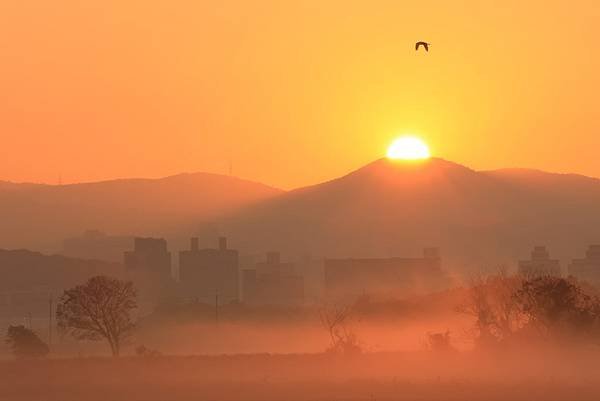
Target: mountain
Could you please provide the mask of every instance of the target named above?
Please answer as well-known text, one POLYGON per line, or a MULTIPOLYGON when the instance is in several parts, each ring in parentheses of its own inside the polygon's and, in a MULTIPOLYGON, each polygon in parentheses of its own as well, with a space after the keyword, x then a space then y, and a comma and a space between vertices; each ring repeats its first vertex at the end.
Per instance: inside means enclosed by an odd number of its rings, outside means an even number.
POLYGON ((220 215, 281 194, 280 190, 261 184, 232 177, 205 173, 177 175, 159 179, 126 179, 67 185, 51 185, 0 183, 0 248, 25 248, 48 251, 60 250, 62 239, 78 235, 89 229, 98 229, 112 234, 162 236, 186 226, 192 232, 200 223, 212 221, 220 215))
POLYGON ((310 254, 317 257, 382 256, 418 255, 425 246, 440 246, 445 262, 453 267, 470 270, 514 263, 518 259, 528 258, 531 247, 537 244, 549 245, 552 256, 568 259, 581 255, 588 244, 600 241, 600 180, 576 175, 554 174, 522 169, 509 169, 479 172, 441 158, 418 162, 399 162, 381 159, 340 178, 317 185, 295 190, 245 209, 222 221, 223 231, 228 232, 241 249, 256 250, 278 249, 291 255, 310 254))
POLYGON ((59 255, 48 255, 27 250, 8 250, 0 249, 0 293, 33 291, 40 292, 57 291, 83 282, 94 275, 104 275, 119 276, 123 274, 123 266, 117 263, 113 263, 96 260, 89 260, 70 258, 59 255))
POLYGON ((96 260, 88 260, 69 258, 58 255, 47 255, 26 250, 0 250, 0 317, 5 317, 42 316, 47 317, 50 297, 56 301, 57 297, 61 296, 64 289, 83 283, 88 279, 96 275, 107 275, 115 277, 122 277, 124 272, 123 265, 96 260))
MULTIPOLYGON (((203 229, 210 231, 202 242, 208 245, 218 233, 229 236, 231 245, 248 254, 280 249, 286 257, 310 256, 314 259, 325 257, 378 256, 418 256, 424 247, 439 246, 447 267, 470 270, 495 267, 501 264, 513 265, 519 259, 528 258, 532 246, 539 244, 548 246, 552 256, 562 259, 564 268, 570 259, 582 256, 587 245, 600 242, 600 180, 573 174, 557 174, 525 169, 503 169, 491 171, 477 171, 449 161, 435 158, 420 162, 398 162, 381 159, 339 178, 316 185, 285 192, 260 184, 229 177, 210 174, 184 174, 158 179, 132 179, 60 186, 0 183, 0 247, 57 251, 63 238, 77 236, 90 228, 121 236, 140 235, 168 237, 171 252, 175 252, 187 245, 189 236, 196 235, 203 229)), ((120 250, 113 259, 120 260, 120 250)))

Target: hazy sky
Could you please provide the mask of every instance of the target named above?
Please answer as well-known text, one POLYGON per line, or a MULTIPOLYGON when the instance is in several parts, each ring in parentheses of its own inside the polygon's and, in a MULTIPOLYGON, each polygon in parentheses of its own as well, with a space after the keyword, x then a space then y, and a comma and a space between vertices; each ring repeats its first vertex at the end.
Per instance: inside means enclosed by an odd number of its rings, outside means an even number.
POLYGON ((424 137, 436 155, 480 169, 519 166, 600 176, 600 1, 477 0, 469 1, 229 0, 209 1, 95 0, 0 0, 0 107, 0 180, 56 182, 61 173, 64 183, 133 176, 156 177, 187 171, 227 172, 230 159, 234 175, 288 188, 332 178, 384 155, 387 144, 398 134, 411 133, 424 137), (415 53, 413 45, 418 39, 432 42, 430 53, 415 53))

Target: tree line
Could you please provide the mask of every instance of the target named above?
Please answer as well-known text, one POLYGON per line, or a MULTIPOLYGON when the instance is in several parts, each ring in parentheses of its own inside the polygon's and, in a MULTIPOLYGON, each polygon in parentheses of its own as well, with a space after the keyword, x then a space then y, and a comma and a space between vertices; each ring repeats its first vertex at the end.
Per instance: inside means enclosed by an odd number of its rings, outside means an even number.
MULTIPOLYGON (((475 276, 470 280, 464 302, 457 308, 457 312, 473 317, 472 337, 477 347, 490 347, 515 343, 522 340, 537 339, 557 341, 571 341, 576 339, 582 343, 590 342, 600 344, 600 298, 595 289, 571 277, 507 275, 503 270, 495 274, 475 276)), ((135 326, 132 314, 137 307, 135 290, 132 282, 103 276, 96 276, 91 278, 85 283, 64 291, 58 302, 56 315, 59 332, 79 340, 106 341, 114 357, 120 356, 123 344, 133 333, 135 326)), ((331 303, 322 305, 319 309, 320 322, 330 338, 327 352, 345 354, 361 352, 361 343, 352 328, 352 323, 357 315, 357 303, 348 305, 331 303)), ((9 326, 5 341, 17 358, 35 358, 47 356, 50 348, 32 330, 22 326, 9 326)), ((429 334, 428 341, 430 349, 449 349, 450 332, 429 334)), ((156 351, 138 347, 138 356, 159 355, 156 351)))
MULTIPOLYGON (((63 335, 69 335, 78 340, 88 340, 95 341, 104 340, 109 344, 112 356, 119 356, 123 343, 132 333, 135 326, 132 316, 132 311, 137 308, 136 293, 132 282, 120 280, 104 276, 96 276, 91 278, 85 283, 64 291, 57 306, 56 315, 59 332, 63 335)), ((22 358, 26 357, 37 358, 46 356, 49 352, 48 346, 30 329, 23 326, 9 326, 6 341, 16 357, 22 358)))

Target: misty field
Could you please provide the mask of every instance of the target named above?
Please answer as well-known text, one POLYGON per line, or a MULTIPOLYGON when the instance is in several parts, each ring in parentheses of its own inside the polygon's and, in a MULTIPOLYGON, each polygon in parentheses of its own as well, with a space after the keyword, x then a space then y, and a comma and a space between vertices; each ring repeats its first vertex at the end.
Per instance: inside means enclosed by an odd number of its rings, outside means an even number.
MULTIPOLYGON (((115 347, 114 338, 77 336, 58 330, 51 349, 33 330, 21 325, 9 326, 3 356, 13 358, 0 361, 0 400, 99 401, 219 400, 238 401, 453 400, 600 400, 600 300, 595 289, 575 280, 550 276, 526 277, 499 273, 472 279, 471 286, 399 300, 380 300, 365 296, 348 303, 324 303, 317 307, 273 309, 230 304, 219 308, 218 320, 212 307, 198 303, 164 306, 133 325, 129 319, 120 320, 131 335, 121 338, 121 347, 115 347)), ((129 289, 128 283, 98 277, 93 283, 129 289)), ((105 311, 106 316, 112 316, 109 302, 97 302, 94 311, 105 311)), ((57 313, 60 328, 66 312, 57 313)))
POLYGON ((352 356, 324 354, 272 355, 266 354, 223 356, 92 358, 52 359, 33 361, 4 361, 0 363, 0 400, 83 400, 87 401, 104 400, 314 400, 495 400, 513 399, 532 400, 597 400, 600 395, 600 351, 594 348, 563 352, 556 346, 551 349, 523 349, 519 351, 490 353, 462 352, 439 354, 428 352, 398 353, 375 353, 352 356))

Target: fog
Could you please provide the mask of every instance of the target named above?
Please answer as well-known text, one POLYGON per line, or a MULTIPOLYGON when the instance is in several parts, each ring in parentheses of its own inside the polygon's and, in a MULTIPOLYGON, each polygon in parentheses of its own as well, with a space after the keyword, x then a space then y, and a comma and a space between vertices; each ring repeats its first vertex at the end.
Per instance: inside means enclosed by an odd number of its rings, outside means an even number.
POLYGON ((457 310, 457 305, 465 300, 466 289, 455 290, 403 300, 357 301, 345 328, 356 337, 360 351, 347 353, 331 352, 329 334, 322 321, 324 305, 297 309, 269 310, 256 309, 237 316, 224 307, 221 316, 203 316, 196 313, 159 313, 141 320, 138 329, 128 341, 120 358, 107 357, 108 348, 104 343, 77 342, 67 338, 58 337, 49 358, 36 360, 0 360, 0 399, 15 400, 362 400, 491 400, 517 399, 540 400, 596 400, 600 394, 600 349, 596 341, 584 341, 577 335, 555 337, 525 336, 511 342, 501 342, 489 347, 478 346, 473 331, 476 319, 457 310), (436 346, 431 336, 446 334, 449 342, 448 346, 436 346), (152 352, 140 353, 135 349, 141 345, 152 352))
POLYGON ((0 362, 0 374, 3 379, 0 392, 2 399, 21 400, 222 400, 440 400, 480 400, 523 399, 535 400, 598 399, 600 372, 597 361, 600 356, 597 349, 583 348, 565 351, 557 347, 540 349, 525 347, 508 352, 483 353, 477 352, 456 353, 443 355, 425 351, 415 352, 373 353, 351 356, 324 354, 256 354, 209 356, 168 356, 148 358, 128 357, 118 359, 100 358, 78 358, 0 362))
MULTIPOLYGON (((204 354, 209 355, 249 353, 275 353, 279 354, 316 353, 323 352, 328 345, 329 338, 326 330, 319 321, 319 317, 315 315, 316 311, 311 311, 310 319, 290 323, 282 322, 222 322, 184 323, 173 326, 153 327, 137 334, 136 342, 170 355, 204 354)), ((402 320, 388 322, 380 320, 354 321, 351 326, 364 350, 370 352, 420 351, 426 347, 427 334, 449 330, 453 336, 453 344, 458 349, 471 349, 472 342, 466 332, 469 326, 467 318, 460 316, 446 316, 437 318, 402 320)))

